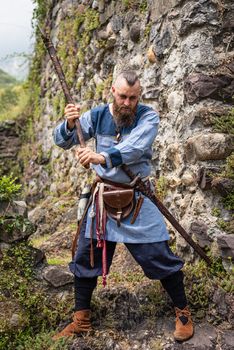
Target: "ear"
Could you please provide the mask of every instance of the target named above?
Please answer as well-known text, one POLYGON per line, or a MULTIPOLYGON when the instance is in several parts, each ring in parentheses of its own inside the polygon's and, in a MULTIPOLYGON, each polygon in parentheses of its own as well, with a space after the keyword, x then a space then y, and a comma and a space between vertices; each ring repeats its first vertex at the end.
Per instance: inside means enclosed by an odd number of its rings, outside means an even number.
POLYGON ((116 91, 114 86, 112 85, 111 89, 112 93, 116 93, 114 92, 116 91))

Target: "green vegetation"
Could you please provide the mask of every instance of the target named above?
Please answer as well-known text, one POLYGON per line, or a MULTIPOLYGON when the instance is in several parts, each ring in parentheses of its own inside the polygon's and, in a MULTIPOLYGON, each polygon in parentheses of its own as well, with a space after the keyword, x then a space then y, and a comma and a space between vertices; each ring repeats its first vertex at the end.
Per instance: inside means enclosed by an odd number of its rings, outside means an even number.
MULTIPOLYGON (((226 133, 234 136, 234 108, 232 108, 227 115, 221 116, 222 117, 217 117, 213 119, 213 130, 219 132, 226 133)), ((218 174, 213 175, 213 177, 220 177, 226 179, 230 179, 230 181, 234 181, 234 151, 228 158, 227 156, 224 166, 224 170, 218 174)), ((234 188, 232 188, 228 194, 222 198, 221 202, 222 202, 224 208, 228 210, 234 210, 234 188)), ((233 221, 227 222, 220 218, 217 222, 218 226, 222 229, 229 233, 233 233, 233 221)))
POLYGON ((145 38, 148 38, 150 34, 152 26, 152 23, 148 23, 145 28, 144 33, 145 38))
POLYGON ((223 176, 225 176, 226 177, 234 180, 234 153, 232 153, 228 158, 227 156, 225 167, 225 171, 224 169, 223 176))
MULTIPOLYGON (((231 180, 234 181, 234 152, 228 157, 227 157, 224 171, 223 172, 221 175, 223 177, 231 180)), ((234 210, 234 188, 233 188, 228 195, 221 199, 225 209, 230 210, 234 210)))
POLYGON ((16 79, 11 76, 8 73, 4 72, 1 68, 0 71, 0 88, 5 88, 10 86, 15 85, 18 83, 16 79))
POLYGON ((218 208, 216 207, 212 209, 211 213, 213 216, 220 217, 221 213, 221 210, 218 208))
POLYGON ((4 350, 23 349, 48 349, 44 347, 39 348, 41 334, 32 347, 32 338, 35 342, 36 335, 41 332, 43 333, 49 328, 55 328, 62 316, 63 318, 66 305, 53 298, 49 298, 41 288, 40 284, 35 277, 33 250, 26 242, 14 245, 4 253, 3 257, 0 262, 0 271, 1 275, 0 288, 1 292, 0 297, 5 316, 0 318, 0 328, 1 334, 0 349, 4 350), (13 313, 18 315, 17 327, 15 328, 10 324, 9 319, 13 313), (26 344, 31 344, 31 348, 26 344))
MULTIPOLYGON (((206 263, 202 260, 195 264, 185 264, 184 273, 185 271, 185 286, 189 303, 192 309, 194 314, 198 318, 204 317, 208 309, 212 307, 211 300, 215 290, 219 289, 230 293, 234 293, 233 277, 231 274, 226 272, 223 267, 221 258, 212 258, 212 263, 211 267, 208 267, 206 263)), ((218 316, 213 316, 213 323, 220 321, 218 316)))
POLYGON ((227 115, 219 117, 214 118, 213 123, 214 123, 213 126, 214 131, 226 133, 234 135, 234 108, 230 110, 230 111, 227 115))
POLYGON ((156 194, 158 198, 159 198, 162 202, 165 197, 166 197, 168 190, 168 183, 167 179, 163 176, 161 176, 156 182, 156 187, 155 185, 156 190, 156 194))
POLYGON ((3 201, 8 201, 12 200, 15 196, 19 194, 21 187, 21 185, 15 183, 17 179, 12 177, 14 176, 13 175, 7 176, 3 175, 5 176, 0 177, 0 200, 3 201))
POLYGON ((21 115, 24 111, 27 103, 28 97, 28 93, 25 88, 24 84, 20 83, 15 79, 0 69, 0 122, 9 119, 15 119, 21 115))
POLYGON ((25 111, 28 102, 29 94, 28 96, 28 91, 25 85, 21 84, 22 85, 16 85, 12 87, 8 87, 4 89, 0 89, 0 121, 16 119, 22 115, 25 111))
POLYGON ((133 9, 133 8, 140 11, 140 13, 145 13, 147 11, 148 5, 147 0, 136 0, 138 1, 130 0, 122 0, 122 5, 123 5, 125 9, 133 9))

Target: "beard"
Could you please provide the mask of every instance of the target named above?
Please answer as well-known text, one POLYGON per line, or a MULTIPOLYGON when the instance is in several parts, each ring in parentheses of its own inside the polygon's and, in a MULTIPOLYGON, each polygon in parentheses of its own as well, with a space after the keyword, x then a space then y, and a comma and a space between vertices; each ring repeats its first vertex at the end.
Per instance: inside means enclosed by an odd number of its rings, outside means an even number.
POLYGON ((134 122, 137 108, 137 103, 136 106, 134 108, 123 106, 124 105, 119 106, 114 97, 113 102, 113 114, 114 120, 117 126, 120 127, 130 127, 133 123, 134 122))

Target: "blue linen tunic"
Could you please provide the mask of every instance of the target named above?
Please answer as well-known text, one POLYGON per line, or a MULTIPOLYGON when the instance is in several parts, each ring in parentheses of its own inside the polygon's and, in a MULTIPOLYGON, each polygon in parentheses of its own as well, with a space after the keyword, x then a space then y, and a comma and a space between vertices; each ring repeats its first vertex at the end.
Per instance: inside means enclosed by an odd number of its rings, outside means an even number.
MULTIPOLYGON (((101 178, 121 183, 129 183, 130 180, 120 167, 120 165, 125 164, 137 175, 139 175, 143 178, 149 176, 150 172, 150 163, 152 156, 152 145, 157 133, 159 121, 159 116, 152 108, 142 104, 138 104, 134 123, 131 127, 121 128, 121 139, 119 143, 116 140, 117 133, 115 124, 108 104, 97 107, 88 111, 81 115, 80 121, 85 141, 95 137, 96 143, 96 151, 104 156, 106 160, 106 165, 90 165, 101 178)), ((169 239, 169 235, 162 215, 156 206, 148 198, 144 196, 143 204, 134 224, 130 224, 132 214, 127 218, 121 221, 121 226, 117 227, 117 222, 108 216, 106 227, 106 240, 115 242, 134 243, 144 243, 161 242, 169 239)), ((53 132, 55 144, 64 149, 69 149, 73 146, 79 144, 76 130, 69 131, 67 128, 67 122, 65 121, 57 126, 53 132)), ((89 237, 91 220, 89 216, 90 209, 89 207, 85 236, 87 238, 89 237)), ((93 232, 95 233, 95 219, 93 232)), ((136 198, 141 194, 137 192, 136 198)))

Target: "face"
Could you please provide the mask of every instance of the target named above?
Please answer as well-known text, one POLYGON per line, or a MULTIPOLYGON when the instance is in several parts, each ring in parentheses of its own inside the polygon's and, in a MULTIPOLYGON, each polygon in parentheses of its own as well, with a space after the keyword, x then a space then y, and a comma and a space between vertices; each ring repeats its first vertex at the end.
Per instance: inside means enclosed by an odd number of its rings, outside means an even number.
POLYGON ((135 118, 135 115, 140 95, 141 90, 139 80, 132 86, 128 85, 127 81, 123 78, 118 78, 115 83, 112 87, 113 101, 113 112, 115 120, 118 126, 130 126, 133 122, 135 118))

